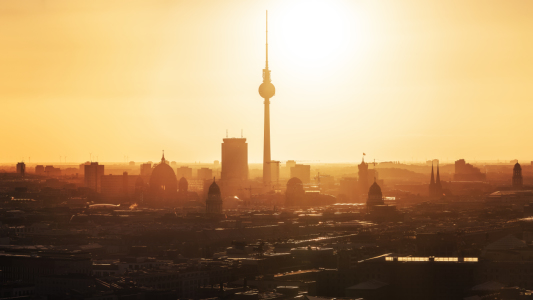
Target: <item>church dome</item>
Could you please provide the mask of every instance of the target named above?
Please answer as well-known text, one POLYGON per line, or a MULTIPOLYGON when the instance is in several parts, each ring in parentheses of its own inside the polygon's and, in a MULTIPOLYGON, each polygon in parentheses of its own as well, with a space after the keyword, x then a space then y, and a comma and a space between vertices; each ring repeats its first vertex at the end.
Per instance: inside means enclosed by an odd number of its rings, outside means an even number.
POLYGON ((219 186, 217 185, 215 181, 213 181, 209 188, 208 195, 216 195, 220 196, 221 194, 219 186))
POLYGON ((382 195, 382 192, 380 186, 375 182, 374 182, 369 189, 368 195, 382 195))
POLYGON ((293 187, 299 185, 303 185, 302 181, 298 178, 296 177, 294 177, 290 179, 287 183, 287 187, 293 187))
POLYGON ((176 176, 172 168, 166 163, 163 161, 154 168, 150 177, 150 188, 154 190, 162 190, 170 192, 174 192, 177 191, 177 181, 176 176))
POLYGON ((182 177, 179 181, 179 190, 180 192, 184 192, 188 191, 188 182, 186 178, 184 177, 182 177))

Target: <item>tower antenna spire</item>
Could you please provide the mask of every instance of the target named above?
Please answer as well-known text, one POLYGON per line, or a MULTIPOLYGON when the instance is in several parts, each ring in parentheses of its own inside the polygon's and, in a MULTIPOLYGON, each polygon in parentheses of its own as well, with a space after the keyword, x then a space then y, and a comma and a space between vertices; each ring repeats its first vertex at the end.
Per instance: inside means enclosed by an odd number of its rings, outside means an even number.
POLYGON ((268 10, 266 10, 266 70, 268 70, 268 10))

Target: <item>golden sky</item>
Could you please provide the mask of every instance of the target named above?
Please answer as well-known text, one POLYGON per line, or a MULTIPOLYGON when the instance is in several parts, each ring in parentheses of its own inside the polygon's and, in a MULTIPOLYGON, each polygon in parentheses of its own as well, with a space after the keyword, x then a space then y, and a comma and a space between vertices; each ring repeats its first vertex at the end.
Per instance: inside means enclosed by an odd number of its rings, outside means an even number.
POLYGON ((177 0, 93 0, 89 1, 3 0, 0 4, 0 142, 0 162, 13 162, 31 156, 31 161, 59 161, 59 156, 67 156, 68 161, 87 161, 91 152, 102 161, 124 161, 125 154, 133 161, 157 161, 163 148, 168 159, 183 162, 220 160, 220 144, 228 128, 230 136, 240 137, 241 128, 249 142, 249 162, 262 161, 263 103, 257 92, 264 66, 264 10, 269 9, 270 66, 277 95, 271 100, 272 158, 278 160, 296 159, 329 162, 359 161, 362 151, 375 160, 448 159, 512 159, 532 160, 530 130, 533 126, 533 1, 449 0, 445 1, 405 0, 252 1, 246 0, 181 1, 177 0))

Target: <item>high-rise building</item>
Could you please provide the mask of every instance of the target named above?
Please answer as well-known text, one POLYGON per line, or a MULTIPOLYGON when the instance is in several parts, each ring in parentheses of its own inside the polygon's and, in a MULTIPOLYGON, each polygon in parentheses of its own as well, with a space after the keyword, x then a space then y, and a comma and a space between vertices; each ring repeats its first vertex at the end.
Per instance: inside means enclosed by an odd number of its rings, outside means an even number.
POLYGON ((191 180, 192 178, 192 168, 185 166, 184 166, 177 168, 176 178, 181 178, 183 177, 187 179, 187 180, 191 180))
POLYGON ((86 165, 90 165, 92 163, 88 161, 86 161, 86 162, 79 165, 79 170, 78 174, 83 176, 84 175, 85 167, 86 165))
POLYGON ((264 98, 264 138, 263 173, 263 182, 265 186, 269 186, 272 180, 271 175, 271 169, 270 165, 271 161, 270 133, 270 117, 269 108, 270 100, 275 94, 275 88, 271 81, 270 72, 268 65, 268 18, 266 24, 266 60, 265 69, 263 69, 263 82, 259 88, 259 93, 262 98, 264 98))
POLYGON ((123 175, 105 175, 101 176, 101 193, 103 198, 108 202, 119 202, 123 200, 127 199, 129 190, 129 177, 127 172, 123 172, 123 175))
POLYGON ((98 162, 93 162, 88 165, 84 165, 84 180, 85 186, 92 189, 97 192, 101 192, 101 178, 104 174, 104 165, 99 165, 98 162))
POLYGON ((248 179, 248 146, 246 142, 246 138, 225 138, 223 140, 222 147, 221 178, 223 181, 234 180, 239 180, 244 181, 248 179))
POLYGON ((479 168, 477 168, 470 164, 466 163, 464 159, 459 160, 455 161, 455 168, 454 181, 484 181, 486 178, 486 174, 482 173, 479 168))
POLYGON ((340 179, 339 193, 339 197, 338 198, 342 199, 344 196, 346 200, 350 202, 356 202, 358 199, 358 193, 357 195, 358 187, 358 183, 357 178, 347 177, 340 179))
MULTIPOLYGON (((292 160, 288 160, 287 162, 286 160, 286 167, 291 168, 295 166, 296 165, 296 161, 292 160)), ((532 163, 533 165, 533 162, 532 163)))
POLYGON ((290 176, 291 178, 295 177, 300 179, 301 180, 303 184, 309 183, 310 181, 310 165, 297 164, 293 167, 291 167, 290 172, 290 176))
POLYGON ((517 161, 513 168, 512 185, 513 189, 521 189, 523 185, 522 169, 519 163, 517 161))
POLYGON ((37 165, 35 168, 35 174, 38 175, 44 175, 45 171, 45 169, 43 165, 37 165))
POLYGON ((19 174, 23 176, 25 175, 25 163, 23 162, 18 162, 16 166, 16 170, 17 174, 19 174))
POLYGON ((46 167, 45 165, 44 171, 45 175, 49 177, 56 177, 56 178, 61 176, 61 169, 59 168, 57 168, 51 165, 47 165, 46 167))
POLYGON ((148 180, 152 173, 152 163, 150 162, 148 163, 144 163, 140 165, 140 176, 144 178, 145 182, 146 181, 148 180))
POLYGON ((197 179, 200 180, 207 180, 213 178, 213 170, 209 168, 201 168, 197 170, 197 179))

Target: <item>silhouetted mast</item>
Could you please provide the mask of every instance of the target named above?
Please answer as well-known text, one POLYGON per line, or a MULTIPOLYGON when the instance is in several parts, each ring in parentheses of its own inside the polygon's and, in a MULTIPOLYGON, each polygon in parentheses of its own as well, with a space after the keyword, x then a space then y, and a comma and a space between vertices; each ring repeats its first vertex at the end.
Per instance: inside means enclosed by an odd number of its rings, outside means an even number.
POLYGON ((265 69, 268 73, 268 11, 266 11, 266 65, 265 69))
POLYGON ((263 69, 263 82, 259 88, 259 93, 262 98, 264 98, 264 145, 263 168, 263 181, 264 185, 270 187, 271 179, 271 158, 270 135, 270 119, 269 106, 270 102, 269 99, 275 95, 275 86, 271 83, 270 72, 268 65, 268 10, 266 13, 266 56, 265 69, 263 69))

